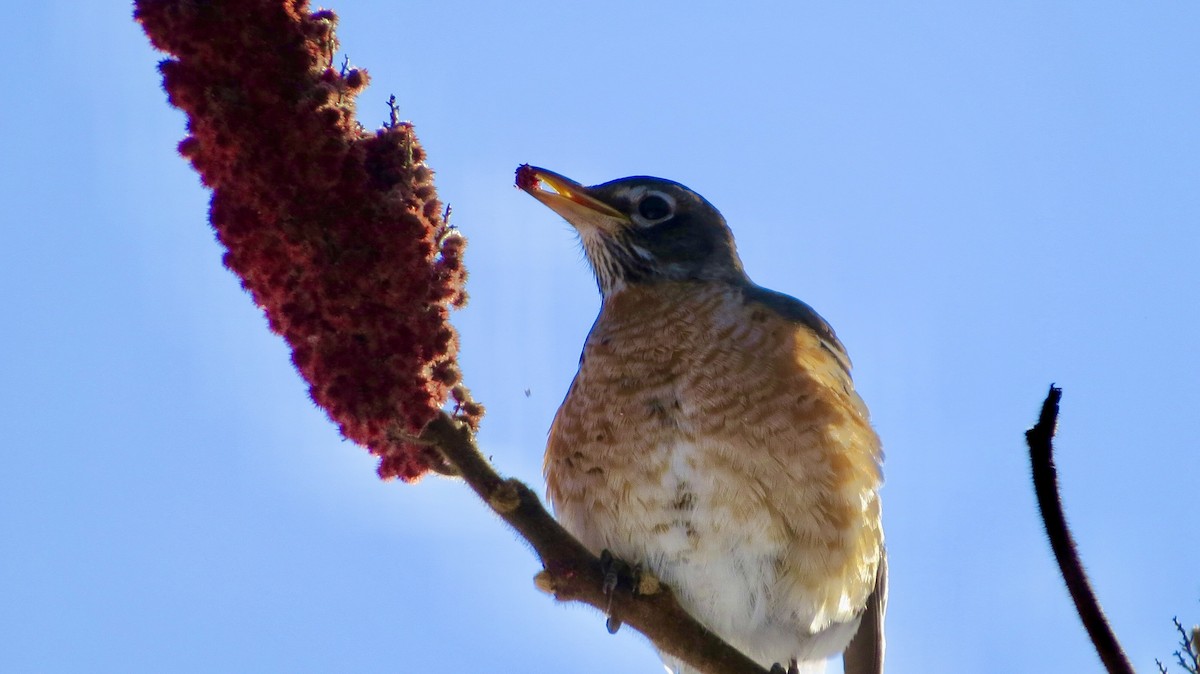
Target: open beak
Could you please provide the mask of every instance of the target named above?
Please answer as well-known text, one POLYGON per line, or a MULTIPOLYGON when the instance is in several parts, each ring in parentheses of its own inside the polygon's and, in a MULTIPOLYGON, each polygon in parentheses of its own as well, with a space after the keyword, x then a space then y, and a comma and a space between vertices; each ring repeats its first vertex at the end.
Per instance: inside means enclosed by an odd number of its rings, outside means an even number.
POLYGON ((615 227, 627 225, 630 217, 593 196, 590 189, 555 172, 525 164, 519 167, 516 173, 516 185, 564 218, 577 229, 597 228, 603 231, 612 231, 615 227))

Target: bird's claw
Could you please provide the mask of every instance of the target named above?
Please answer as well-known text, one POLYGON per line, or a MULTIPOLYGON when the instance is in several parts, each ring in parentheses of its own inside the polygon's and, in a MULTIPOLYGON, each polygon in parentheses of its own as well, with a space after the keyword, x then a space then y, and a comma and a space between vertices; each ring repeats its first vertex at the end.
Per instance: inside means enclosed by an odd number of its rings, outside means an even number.
POLYGON ((789 661, 789 666, 785 669, 783 665, 779 663, 774 663, 770 669, 770 674, 799 674, 798 662, 794 659, 789 661))
POLYGON ((611 596, 619 585, 621 568, 628 568, 627 564, 613 556, 610 551, 606 549, 601 551, 600 558, 601 568, 604 574, 602 589, 603 593, 610 597, 610 605, 611 603, 611 596))
POLYGON ((637 567, 632 567, 627 563, 615 557, 609 550, 605 549, 600 553, 600 561, 603 578, 602 591, 607 598, 606 613, 606 627, 610 634, 616 634, 623 622, 616 615, 613 610, 613 598, 617 589, 622 583, 623 578, 627 581, 632 588, 638 588, 636 578, 640 571, 637 567))

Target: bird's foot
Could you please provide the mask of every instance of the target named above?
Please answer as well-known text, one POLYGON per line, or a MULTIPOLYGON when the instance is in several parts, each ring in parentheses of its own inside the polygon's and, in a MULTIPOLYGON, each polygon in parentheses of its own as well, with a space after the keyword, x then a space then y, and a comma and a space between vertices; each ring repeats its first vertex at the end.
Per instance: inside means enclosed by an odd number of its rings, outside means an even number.
POLYGON ((638 564, 632 565, 614 556, 608 549, 601 550, 600 559, 601 569, 604 575, 602 589, 607 598, 606 614, 607 618, 606 625, 609 632, 615 634, 620 628, 622 623, 613 610, 613 598, 617 590, 622 587, 628 588, 632 594, 645 596, 657 594, 661 589, 661 584, 658 578, 638 564))
POLYGON ((602 591, 607 598, 606 617, 607 615, 606 626, 610 634, 616 634, 622 623, 612 609, 614 595, 622 580, 629 581, 632 577, 632 567, 624 561, 616 557, 608 550, 604 548, 600 555, 601 569, 604 575, 603 580, 602 591))
POLYGON ((796 659, 791 659, 788 666, 785 670, 784 666, 779 663, 773 664, 770 670, 770 674, 799 674, 798 663, 796 659))
POLYGON ((608 606, 606 611, 608 630, 615 635, 622 623, 612 610, 613 596, 618 588, 627 587, 633 595, 646 596, 656 594, 661 590, 661 584, 658 578, 638 564, 632 565, 616 557, 606 549, 600 553, 601 568, 604 574, 603 591, 608 598, 608 606))

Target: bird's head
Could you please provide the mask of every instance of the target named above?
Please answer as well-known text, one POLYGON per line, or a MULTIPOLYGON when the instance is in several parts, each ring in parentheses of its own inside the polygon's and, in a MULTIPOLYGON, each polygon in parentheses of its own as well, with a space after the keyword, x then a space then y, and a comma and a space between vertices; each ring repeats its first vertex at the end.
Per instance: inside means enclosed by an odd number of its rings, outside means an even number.
POLYGON ((517 169, 517 186, 565 218, 578 232, 602 293, 607 296, 626 286, 659 282, 696 280, 742 282, 746 277, 731 232, 720 212, 701 196, 679 183, 658 178, 641 176, 623 178, 588 187, 546 169, 523 165, 517 169))

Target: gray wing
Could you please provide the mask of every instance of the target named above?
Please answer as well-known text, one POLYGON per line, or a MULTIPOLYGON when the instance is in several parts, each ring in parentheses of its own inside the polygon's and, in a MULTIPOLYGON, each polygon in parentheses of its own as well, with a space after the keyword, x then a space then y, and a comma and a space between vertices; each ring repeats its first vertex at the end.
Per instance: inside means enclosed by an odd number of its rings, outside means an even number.
POLYGON ((869 598, 857 632, 843 653, 844 667, 845 674, 883 674, 885 647, 884 623, 887 600, 887 559, 885 550, 882 555, 877 573, 875 588, 869 598))

